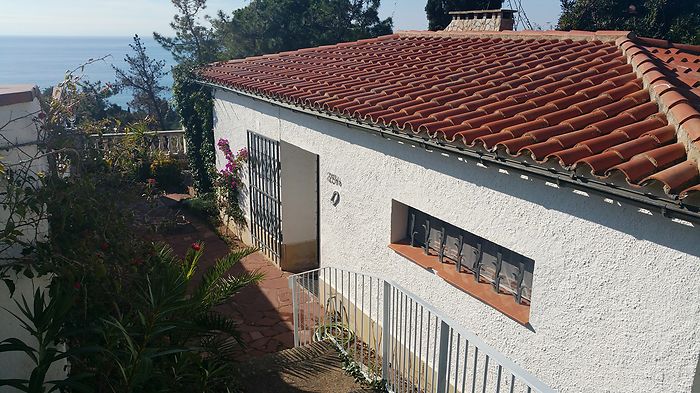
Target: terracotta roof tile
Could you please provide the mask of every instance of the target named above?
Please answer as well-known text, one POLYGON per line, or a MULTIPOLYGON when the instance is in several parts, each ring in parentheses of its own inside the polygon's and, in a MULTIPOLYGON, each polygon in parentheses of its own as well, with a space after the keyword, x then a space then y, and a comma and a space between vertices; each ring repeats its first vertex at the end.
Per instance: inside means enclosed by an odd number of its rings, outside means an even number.
POLYGON ((660 184, 669 197, 685 198, 700 191, 698 163, 700 156, 700 48, 635 37, 626 32, 553 32, 405 32, 384 37, 209 65, 200 70, 200 79, 236 90, 393 129, 397 132, 417 134, 469 149, 483 149, 539 162, 550 162, 583 176, 614 179, 620 175, 634 188, 660 184))
POLYGON ((696 186, 700 180, 700 174, 696 163, 690 160, 685 160, 685 161, 653 174, 641 181, 641 184, 646 185, 650 184, 652 182, 658 182, 662 184, 666 193, 678 193, 690 187, 696 186))

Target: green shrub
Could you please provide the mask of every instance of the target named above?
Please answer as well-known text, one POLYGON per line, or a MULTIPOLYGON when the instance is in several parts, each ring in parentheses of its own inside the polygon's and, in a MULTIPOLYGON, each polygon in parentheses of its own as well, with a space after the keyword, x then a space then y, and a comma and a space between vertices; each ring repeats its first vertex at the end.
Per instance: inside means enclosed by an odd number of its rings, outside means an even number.
POLYGON ((197 82, 194 70, 182 64, 173 70, 174 83, 173 92, 176 110, 181 119, 184 130, 187 147, 188 163, 192 173, 193 184, 198 193, 207 193, 213 191, 214 180, 216 176, 215 169, 215 159, 213 125, 213 102, 211 89, 197 82))
POLYGON ((217 206, 216 197, 214 193, 205 193, 189 199, 187 199, 183 202, 185 207, 194 213, 205 218, 212 219, 216 222, 219 218, 219 212, 217 206))
POLYGON ((150 175, 156 180, 159 187, 165 191, 176 192, 180 192, 184 190, 184 177, 181 166, 178 162, 163 154, 159 154, 154 157, 150 165, 150 175))
POLYGON ((226 273, 244 257, 255 251, 249 248, 238 250, 220 259, 202 274, 198 281, 194 281, 204 249, 203 245, 194 243, 183 260, 176 258, 169 247, 161 246, 140 267, 141 274, 131 298, 131 309, 119 314, 112 314, 102 319, 101 335, 104 339, 101 343, 104 352, 110 355, 103 359, 113 365, 104 364, 102 370, 109 370, 108 380, 115 391, 126 392, 198 391, 203 392, 226 391, 235 385, 235 379, 230 371, 233 351, 240 346, 240 337, 233 321, 217 311, 216 307, 227 301, 245 286, 260 280, 262 276, 255 272, 232 277, 226 273))

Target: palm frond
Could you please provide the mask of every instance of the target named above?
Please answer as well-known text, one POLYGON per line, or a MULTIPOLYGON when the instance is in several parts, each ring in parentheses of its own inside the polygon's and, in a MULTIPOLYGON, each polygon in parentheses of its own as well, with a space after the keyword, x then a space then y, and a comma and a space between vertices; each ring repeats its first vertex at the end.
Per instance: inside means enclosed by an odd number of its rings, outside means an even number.
POLYGON ((207 358, 214 359, 227 359, 232 360, 237 358, 245 347, 245 344, 239 339, 222 335, 216 336, 209 336, 201 338, 201 348, 202 352, 207 354, 207 358))
POLYGON ((247 286, 259 282, 264 278, 264 274, 263 274, 256 270, 256 271, 244 273, 236 276, 223 277, 216 281, 205 299, 210 304, 213 306, 217 306, 226 302, 234 295, 247 286))
MULTIPOLYGON (((203 300, 207 299, 209 304, 214 304, 217 302, 212 302, 208 295, 217 287, 219 282, 225 274, 243 258, 257 251, 257 248, 247 247, 237 250, 216 261, 214 265, 206 271, 195 293, 195 297, 203 300)), ((245 274, 241 276, 249 279, 250 274, 245 274)), ((246 285, 252 282, 259 281, 260 278, 254 281, 248 281, 246 285)))
POLYGON ((164 263, 175 266, 179 263, 179 259, 175 254, 171 246, 165 243, 155 243, 154 246, 156 252, 156 256, 158 260, 164 263))
POLYGON ((211 312, 200 315, 196 320, 197 325, 210 333, 211 336, 222 335, 230 337, 237 341, 238 343, 242 343, 240 333, 237 329, 236 323, 231 319, 217 312, 211 312))

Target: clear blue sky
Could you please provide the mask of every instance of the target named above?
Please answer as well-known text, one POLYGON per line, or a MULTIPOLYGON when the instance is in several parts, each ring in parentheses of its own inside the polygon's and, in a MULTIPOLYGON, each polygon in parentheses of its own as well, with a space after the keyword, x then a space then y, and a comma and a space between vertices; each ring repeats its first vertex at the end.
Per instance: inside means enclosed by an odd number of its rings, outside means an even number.
MULTIPOLYGON (((168 24, 174 14, 174 10, 169 0, 0 0, 0 35, 40 35, 63 36, 129 36, 134 34, 149 35, 154 31, 165 33, 170 31, 168 24)), ((382 0, 381 13, 383 17, 394 16, 394 30, 425 29, 427 25, 424 10, 425 0, 382 0)), ((526 12, 531 21, 546 29, 550 28, 555 24, 559 14, 559 0, 522 0, 526 12)), ((229 11, 247 4, 247 0, 209 0, 208 13, 213 14, 220 9, 229 11)))

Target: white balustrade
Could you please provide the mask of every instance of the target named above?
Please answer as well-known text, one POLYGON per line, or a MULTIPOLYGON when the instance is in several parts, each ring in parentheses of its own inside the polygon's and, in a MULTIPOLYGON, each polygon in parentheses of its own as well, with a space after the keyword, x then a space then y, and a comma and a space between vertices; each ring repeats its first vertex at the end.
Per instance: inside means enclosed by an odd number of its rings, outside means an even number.
MULTIPOLYGON (((164 131, 154 131, 145 133, 145 139, 150 149, 163 152, 177 159, 186 159, 186 145, 184 137, 185 133, 184 130, 168 130, 164 131)), ((130 134, 124 133, 105 133, 103 134, 93 134, 89 136, 92 147, 102 150, 108 150, 130 134)))

